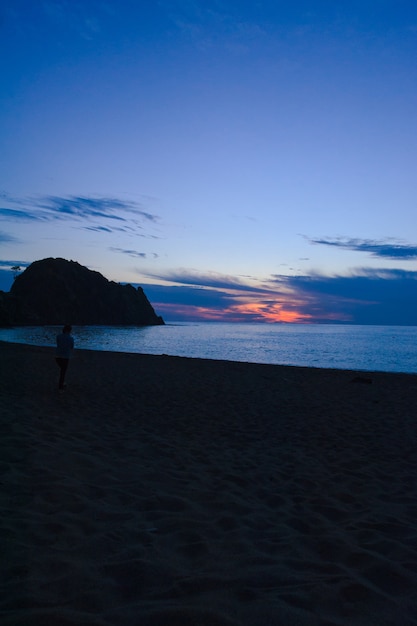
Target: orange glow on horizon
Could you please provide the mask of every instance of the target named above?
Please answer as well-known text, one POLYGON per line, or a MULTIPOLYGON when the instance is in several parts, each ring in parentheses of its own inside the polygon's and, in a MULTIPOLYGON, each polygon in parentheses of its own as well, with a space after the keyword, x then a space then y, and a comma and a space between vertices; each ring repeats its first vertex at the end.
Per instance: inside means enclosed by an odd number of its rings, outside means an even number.
POLYGON ((280 322, 285 323, 299 323, 314 322, 314 318, 311 315, 292 310, 285 309, 281 304, 267 304, 252 302, 247 302, 222 309, 171 303, 154 303, 153 305, 156 311, 163 315, 168 314, 172 316, 178 315, 185 318, 192 319, 199 319, 203 321, 256 322, 276 323, 280 322))
POLYGON ((265 304, 253 302, 236 305, 236 306, 231 309, 238 311, 240 315, 245 315, 255 317, 260 321, 272 323, 281 322, 285 322, 290 323, 311 321, 311 316, 303 313, 292 310, 287 310, 280 304, 265 305, 265 304))

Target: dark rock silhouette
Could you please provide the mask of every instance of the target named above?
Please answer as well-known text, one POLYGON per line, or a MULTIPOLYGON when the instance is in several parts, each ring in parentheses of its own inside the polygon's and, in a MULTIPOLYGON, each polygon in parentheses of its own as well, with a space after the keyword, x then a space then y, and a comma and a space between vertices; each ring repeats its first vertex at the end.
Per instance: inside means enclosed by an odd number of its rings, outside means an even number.
POLYGON ((17 276, 9 293, 0 292, 0 325, 57 325, 68 323, 76 325, 164 325, 163 317, 157 316, 141 287, 135 288, 131 285, 122 285, 109 281, 98 272, 90 270, 76 262, 58 258, 49 258, 32 263, 21 275, 17 276))
POLYGON ((2 291, 0 291, 0 327, 9 326, 13 325, 13 309, 14 301, 10 294, 2 291))

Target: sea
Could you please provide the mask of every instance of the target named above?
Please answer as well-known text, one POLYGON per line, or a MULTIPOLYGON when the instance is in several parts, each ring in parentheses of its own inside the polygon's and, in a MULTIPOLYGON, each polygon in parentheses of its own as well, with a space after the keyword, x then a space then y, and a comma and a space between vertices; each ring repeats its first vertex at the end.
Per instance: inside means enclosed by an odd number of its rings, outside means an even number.
MULTIPOLYGON (((417 326, 388 326, 317 324, 273 324, 205 322, 172 322, 162 326, 135 327, 85 326, 72 327, 76 347, 84 349, 177 356, 210 359, 350 370, 417 373, 417 326)), ((54 326, 0 328, 0 340, 11 342, 54 347, 56 335, 62 328, 54 326)))

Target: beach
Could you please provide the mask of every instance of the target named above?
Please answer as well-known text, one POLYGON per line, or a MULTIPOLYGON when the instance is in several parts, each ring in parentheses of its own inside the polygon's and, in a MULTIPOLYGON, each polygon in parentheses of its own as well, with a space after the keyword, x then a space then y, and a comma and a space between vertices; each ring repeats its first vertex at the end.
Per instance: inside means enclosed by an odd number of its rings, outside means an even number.
POLYGON ((417 625, 417 375, 318 369, 151 355, 75 350, 69 366, 65 392, 57 392, 58 372, 52 348, 0 342, 1 530, 0 623, 5 626, 264 626, 417 625))

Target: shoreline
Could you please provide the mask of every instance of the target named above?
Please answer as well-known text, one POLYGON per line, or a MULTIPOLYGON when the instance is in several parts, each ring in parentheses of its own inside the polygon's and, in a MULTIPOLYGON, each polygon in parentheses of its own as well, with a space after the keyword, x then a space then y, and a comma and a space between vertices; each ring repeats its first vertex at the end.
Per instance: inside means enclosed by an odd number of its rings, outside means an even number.
MULTIPOLYGON (((82 349, 123 351, 129 353, 168 354, 182 357, 295 366, 302 367, 318 367, 322 369, 346 369, 367 372, 379 371, 417 374, 417 327, 396 327, 320 325, 286 325, 275 330, 274 325, 218 323, 201 323, 196 329, 186 325, 155 327, 78 327, 74 329, 76 348, 82 349)), ((31 327, 27 330, 21 328, 0 333, 0 339, 43 345, 55 346, 57 327, 31 327)))
POLYGON ((0 408, 3 451, 2 455, 1 532, 4 542, 1 583, 0 615, 5 626, 50 624, 111 626, 124 625, 200 624, 210 626, 276 624, 364 626, 417 623, 417 528, 417 465, 416 374, 340 370, 75 349, 68 371, 66 392, 58 394, 54 348, 0 342, 0 408))
MULTIPOLYGON (((206 357, 186 356, 161 353, 156 354, 150 353, 135 352, 108 350, 101 350, 94 348, 80 348, 76 346, 74 350, 74 354, 72 358, 76 358, 76 354, 85 352, 90 353, 97 353, 97 355, 104 353, 110 355, 128 355, 139 358, 146 357, 179 359, 183 360, 219 363, 239 364, 249 366, 257 366, 295 369, 331 372, 333 371, 351 373, 359 376, 364 375, 369 377, 383 375, 406 376, 417 377, 417 372, 381 370, 354 368, 325 367, 310 365, 304 365, 272 363, 268 363, 252 361, 238 361, 230 359, 210 358, 206 357)), ((55 352, 55 345, 42 345, 4 340, 0 338, 0 346, 4 345, 21 346, 55 352)))

